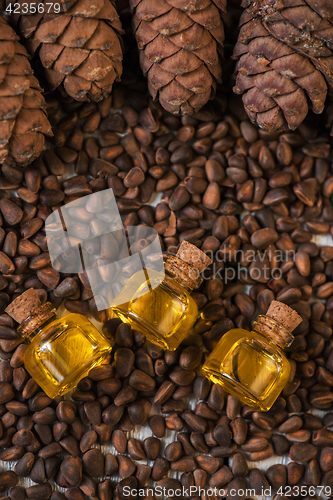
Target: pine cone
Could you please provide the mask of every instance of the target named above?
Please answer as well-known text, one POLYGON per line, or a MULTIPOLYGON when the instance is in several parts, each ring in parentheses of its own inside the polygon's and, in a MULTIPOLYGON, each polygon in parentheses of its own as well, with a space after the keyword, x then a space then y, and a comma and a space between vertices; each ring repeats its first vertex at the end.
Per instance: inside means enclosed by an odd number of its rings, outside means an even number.
MULTIPOLYGON (((120 35, 122 31, 121 23, 115 7, 112 0, 68 0, 62 3, 62 12, 27 15, 12 14, 14 21, 19 27, 20 34, 27 39, 27 46, 30 53, 34 54, 37 50, 52 90, 58 88, 77 100, 82 101, 91 99, 97 102, 109 95, 115 80, 119 81, 122 71, 122 43, 120 35)), ((45 10, 49 4, 45 1, 45 10)))
POLYGON ((52 135, 51 127, 46 114, 46 104, 41 92, 42 91, 37 80, 34 76, 29 60, 29 56, 25 49, 19 42, 19 38, 12 28, 7 23, 4 17, 0 15, 0 164, 19 165, 27 165, 37 158, 43 149, 44 143, 44 134, 52 135))
POLYGON ((243 0, 242 6, 247 8, 241 17, 239 38, 234 51, 234 57, 238 59, 236 70, 236 80, 235 93, 242 94, 246 111, 252 121, 267 130, 277 130, 296 129, 306 116, 310 105, 315 113, 319 114, 323 111, 328 88, 333 86, 333 15, 332 0, 243 0))
POLYGON ((199 110, 208 100, 214 96, 217 82, 221 82, 222 70, 219 56, 222 52, 224 37, 224 28, 221 16, 226 13, 226 0, 130 0, 131 8, 134 13, 133 20, 133 25, 140 53, 140 61, 143 72, 148 78, 148 84, 150 92, 154 99, 158 98, 161 104, 166 110, 176 114, 191 114, 199 110))

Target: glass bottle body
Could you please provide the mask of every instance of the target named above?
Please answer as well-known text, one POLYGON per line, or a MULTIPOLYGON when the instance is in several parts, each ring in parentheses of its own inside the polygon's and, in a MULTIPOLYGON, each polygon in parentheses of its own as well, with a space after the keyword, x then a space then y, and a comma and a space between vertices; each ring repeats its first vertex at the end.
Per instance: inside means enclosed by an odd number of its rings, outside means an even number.
POLYGON ((269 410, 287 383, 291 370, 289 362, 281 349, 273 343, 262 333, 256 330, 249 331, 242 329, 232 329, 223 336, 203 366, 203 373, 214 383, 218 383, 224 387, 227 393, 234 395, 245 404, 264 411, 269 410))
POLYGON ((94 326, 90 321, 80 314, 70 314, 63 318, 59 318, 53 313, 51 317, 37 327, 28 337, 29 343, 25 355, 25 367, 29 373, 49 397, 55 398, 71 390, 92 368, 101 364, 111 351, 111 346, 107 340, 94 326))
POLYGON ((136 273, 129 279, 124 288, 117 297, 117 301, 121 302, 122 295, 127 297, 129 289, 133 299, 112 308, 123 321, 130 324, 135 329, 142 331, 149 341, 159 345, 164 349, 175 350, 190 330, 198 317, 198 307, 187 289, 177 280, 173 278, 166 272, 162 282, 160 272, 149 270, 149 277, 143 282, 141 272, 136 273))

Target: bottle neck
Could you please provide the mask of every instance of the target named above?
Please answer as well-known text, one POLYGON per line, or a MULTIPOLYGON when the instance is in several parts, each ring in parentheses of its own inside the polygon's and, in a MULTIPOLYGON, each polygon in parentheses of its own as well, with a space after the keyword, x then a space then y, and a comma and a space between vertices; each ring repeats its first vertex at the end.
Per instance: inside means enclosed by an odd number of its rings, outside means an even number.
POLYGON ((45 303, 36 309, 22 322, 18 328, 18 332, 28 341, 31 342, 32 340, 38 332, 41 326, 50 321, 57 318, 55 313, 56 309, 54 307, 49 301, 45 303))
POLYGON ((186 262, 173 255, 169 255, 164 258, 165 271, 174 279, 178 282, 185 288, 190 291, 194 289, 199 287, 203 280, 198 270, 194 267, 192 267, 186 262))
POLYGON ((275 344, 284 349, 289 346, 290 346, 294 338, 290 331, 289 331, 277 321, 269 316, 263 315, 259 315, 256 319, 254 323, 254 330, 265 335, 267 337, 275 344))

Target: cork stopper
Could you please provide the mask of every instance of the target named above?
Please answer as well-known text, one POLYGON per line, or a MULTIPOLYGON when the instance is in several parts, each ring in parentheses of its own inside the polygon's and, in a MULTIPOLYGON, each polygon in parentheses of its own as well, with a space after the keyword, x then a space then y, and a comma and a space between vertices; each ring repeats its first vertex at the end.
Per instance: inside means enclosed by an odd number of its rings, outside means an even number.
POLYGON ((291 333, 302 321, 302 319, 296 311, 285 304, 279 301, 273 300, 270 305, 265 315, 268 316, 275 320, 287 330, 291 333))
POLYGON ((291 333, 302 321, 302 319, 297 312, 285 304, 281 302, 273 300, 270 305, 265 315, 259 315, 255 322, 255 329, 265 334, 276 344, 283 348, 288 347, 292 342, 294 337, 291 333))
POLYGON ((176 256, 172 255, 168 256, 165 265, 165 269, 185 286, 192 290, 200 285, 202 281, 201 272, 212 263, 211 259, 203 252, 199 248, 184 240, 181 244, 177 252, 176 256))
POLYGON ((41 306, 41 302, 38 296, 33 288, 30 288, 14 300, 4 311, 13 318, 16 322, 21 323, 31 315, 33 311, 37 309, 41 306))
POLYGON ((178 250, 176 256, 184 262, 188 263, 191 268, 196 268, 199 274, 207 267, 212 263, 211 259, 202 251, 199 248, 185 240, 181 244, 178 250))

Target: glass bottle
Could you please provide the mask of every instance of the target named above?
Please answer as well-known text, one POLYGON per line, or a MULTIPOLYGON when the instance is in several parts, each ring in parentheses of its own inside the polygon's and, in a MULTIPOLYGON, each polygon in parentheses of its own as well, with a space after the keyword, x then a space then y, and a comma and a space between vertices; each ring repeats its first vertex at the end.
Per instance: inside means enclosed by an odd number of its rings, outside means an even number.
POLYGON ((212 262, 206 254, 187 241, 183 241, 180 246, 176 255, 167 255, 164 260, 165 276, 161 281, 161 273, 149 269, 149 277, 146 273, 146 281, 142 279, 142 272, 135 273, 128 281, 116 298, 118 305, 112 308, 124 322, 131 324, 133 328, 142 331, 150 341, 168 350, 175 350, 188 333, 198 317, 198 308, 190 294, 193 289, 198 287, 202 281, 201 272, 212 262), (122 297, 126 297, 126 302, 122 303, 122 297), (134 298, 128 301, 129 296, 134 298))
POLYGON ((259 315, 254 323, 254 329, 250 332, 244 329, 233 329, 224 334, 203 365, 203 372, 213 383, 217 383, 223 386, 227 393, 234 395, 245 404, 264 411, 269 410, 287 383, 290 373, 290 364, 283 351, 287 347, 292 343, 293 337, 291 333, 303 319, 294 310, 279 301, 272 301, 266 315, 259 315))
POLYGON ((89 370, 101 364, 109 354, 112 348, 109 342, 95 327, 90 321, 80 314, 71 314, 59 319, 51 302, 47 302, 42 305, 34 289, 31 288, 15 299, 5 310, 12 318, 20 324, 18 331, 28 344, 24 360, 25 368, 46 394, 53 399, 73 389, 81 379, 88 374, 89 370))

